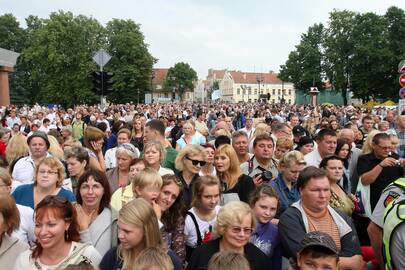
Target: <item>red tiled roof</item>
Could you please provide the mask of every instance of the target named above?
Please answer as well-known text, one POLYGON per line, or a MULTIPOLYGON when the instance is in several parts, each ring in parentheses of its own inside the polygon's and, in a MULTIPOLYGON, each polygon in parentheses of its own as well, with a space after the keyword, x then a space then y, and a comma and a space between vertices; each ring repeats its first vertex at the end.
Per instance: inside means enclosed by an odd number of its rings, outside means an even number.
POLYGON ((153 77, 152 83, 155 85, 163 85, 167 75, 169 69, 167 68, 155 68, 153 69, 154 75, 154 79, 153 77))
POLYGON ((208 74, 207 78, 211 78, 215 79, 213 78, 220 80, 224 77, 226 71, 225 69, 223 70, 218 70, 210 69, 208 70, 208 74))
POLYGON ((229 71, 235 83, 240 83, 253 84, 258 83, 258 78, 262 79, 262 84, 281 84, 282 81, 276 76, 279 74, 273 73, 254 73, 250 72, 234 71, 229 71))

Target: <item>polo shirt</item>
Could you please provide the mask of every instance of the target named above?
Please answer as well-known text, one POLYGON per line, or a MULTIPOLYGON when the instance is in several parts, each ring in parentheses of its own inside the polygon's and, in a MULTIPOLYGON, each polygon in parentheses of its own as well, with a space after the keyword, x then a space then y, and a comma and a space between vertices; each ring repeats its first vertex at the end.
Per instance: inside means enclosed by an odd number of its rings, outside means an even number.
POLYGON ((169 146, 165 148, 166 152, 166 154, 165 158, 163 162, 163 167, 171 169, 174 171, 176 171, 175 164, 175 160, 178 154, 178 153, 173 147, 169 146))
MULTIPOLYGON (((370 200, 371 210, 373 211, 383 191, 390 183, 399 178, 403 176, 403 168, 399 166, 394 166, 388 167, 383 168, 381 172, 377 177, 375 181, 370 185, 370 200)), ((365 173, 371 170, 383 160, 377 158, 372 151, 372 153, 360 156, 358 160, 357 167, 358 175, 361 177, 365 173)), ((394 159, 399 157, 393 152, 394 159)))
POLYGON ((271 186, 276 190, 279 196, 280 203, 280 207, 277 212, 277 216, 279 216, 292 204, 296 202, 300 199, 300 194, 295 184, 292 186, 291 191, 287 186, 283 178, 282 174, 279 174, 275 181, 271 182, 271 186))

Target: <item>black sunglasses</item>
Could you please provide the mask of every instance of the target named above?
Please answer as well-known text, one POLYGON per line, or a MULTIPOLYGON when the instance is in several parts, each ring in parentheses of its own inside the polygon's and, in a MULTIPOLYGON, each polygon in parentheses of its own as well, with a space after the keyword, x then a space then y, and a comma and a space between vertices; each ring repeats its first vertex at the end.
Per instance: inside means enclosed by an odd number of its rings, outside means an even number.
POLYGON ((206 161, 194 160, 188 157, 186 157, 187 159, 191 161, 194 166, 197 166, 199 163, 201 167, 206 165, 206 161))

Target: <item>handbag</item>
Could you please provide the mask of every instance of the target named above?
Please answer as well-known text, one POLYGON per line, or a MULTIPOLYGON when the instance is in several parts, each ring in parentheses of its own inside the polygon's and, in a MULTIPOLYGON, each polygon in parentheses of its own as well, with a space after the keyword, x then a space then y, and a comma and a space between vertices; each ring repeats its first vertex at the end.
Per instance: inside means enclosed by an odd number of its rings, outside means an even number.
POLYGON ((365 217, 370 218, 372 214, 370 200, 370 185, 363 185, 360 177, 357 186, 355 195, 356 199, 355 206, 355 212, 359 215, 365 217))

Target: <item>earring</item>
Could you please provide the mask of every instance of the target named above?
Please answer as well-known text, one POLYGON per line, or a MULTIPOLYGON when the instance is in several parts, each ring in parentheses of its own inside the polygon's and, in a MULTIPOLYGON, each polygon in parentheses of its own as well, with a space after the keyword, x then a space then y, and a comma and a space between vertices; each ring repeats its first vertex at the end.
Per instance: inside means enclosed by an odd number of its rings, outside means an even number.
POLYGON ((65 239, 66 241, 70 239, 69 238, 68 230, 66 230, 65 233, 64 237, 65 235, 65 239))

